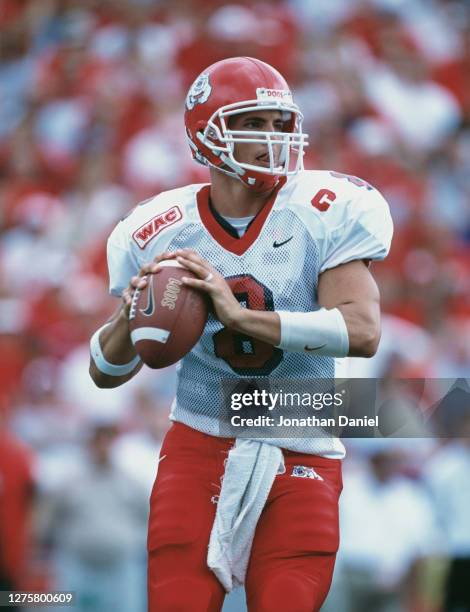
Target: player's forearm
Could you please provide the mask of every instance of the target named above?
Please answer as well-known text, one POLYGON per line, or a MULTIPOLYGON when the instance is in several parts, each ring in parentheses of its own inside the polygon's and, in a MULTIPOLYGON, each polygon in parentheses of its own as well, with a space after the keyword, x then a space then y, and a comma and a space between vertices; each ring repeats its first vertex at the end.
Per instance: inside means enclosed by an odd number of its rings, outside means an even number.
MULTIPOLYGON (((117 366, 127 364, 136 358, 136 351, 131 341, 129 332, 128 321, 124 311, 121 308, 112 319, 108 325, 102 329, 99 335, 99 342, 102 354, 107 363, 117 366)), ((112 375, 102 372, 92 356, 90 360, 90 376, 98 387, 103 388, 110 388, 119 386, 131 378, 139 371, 142 366, 141 362, 136 365, 129 373, 122 375, 112 375)))
POLYGON ((371 357, 376 353, 379 343, 381 334, 380 313, 380 307, 378 302, 374 301, 355 302, 336 306, 341 312, 344 318, 348 332, 349 342, 349 356, 362 357, 371 357))
POLYGON ((130 337, 129 326, 129 321, 122 307, 111 320, 109 325, 104 328, 100 334, 100 342, 104 357, 113 364, 126 363, 133 359, 137 354, 130 337))
POLYGON ((244 308, 240 308, 240 310, 235 318, 231 328, 238 332, 258 339, 275 346, 280 343, 280 335, 281 331, 279 315, 275 312, 257 311, 244 308))

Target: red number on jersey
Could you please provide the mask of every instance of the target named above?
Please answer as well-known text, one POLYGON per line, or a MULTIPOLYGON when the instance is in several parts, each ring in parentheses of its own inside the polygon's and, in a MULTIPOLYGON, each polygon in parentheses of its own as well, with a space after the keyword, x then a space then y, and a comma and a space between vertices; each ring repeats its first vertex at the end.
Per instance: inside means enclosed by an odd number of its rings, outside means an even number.
POLYGON ((332 191, 328 189, 322 189, 317 192, 317 194, 312 198, 311 202, 312 206, 323 212, 325 212, 336 199, 336 194, 332 191))
POLYGON ((337 172, 330 172, 331 176, 332 176, 336 178, 344 178, 346 179, 353 184, 359 187, 366 187, 367 190, 372 190, 374 189, 370 184, 363 180, 357 177, 337 172))
MULTIPOLYGON (((213 337, 214 349, 216 356, 224 360, 231 368, 236 373, 243 376, 268 376, 281 361, 283 357, 283 351, 267 343, 224 327, 223 329, 215 333, 213 337)), ((245 304, 247 308, 265 311, 274 311, 273 294, 267 287, 250 275, 243 275, 225 278, 238 301, 245 304)))

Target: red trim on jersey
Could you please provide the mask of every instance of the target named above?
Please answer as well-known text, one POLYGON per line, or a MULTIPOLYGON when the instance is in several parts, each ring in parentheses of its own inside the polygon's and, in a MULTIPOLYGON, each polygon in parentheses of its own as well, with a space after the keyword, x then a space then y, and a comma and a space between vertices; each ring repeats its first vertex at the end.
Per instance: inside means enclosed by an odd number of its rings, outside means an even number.
POLYGON ((203 186, 196 195, 198 210, 202 222, 211 235, 222 247, 231 252, 238 255, 242 255, 252 245, 259 235, 264 224, 274 204, 278 193, 287 181, 287 177, 281 177, 278 184, 273 191, 269 199, 253 220, 244 235, 240 238, 236 238, 228 233, 217 221, 211 211, 209 205, 210 185, 203 186))

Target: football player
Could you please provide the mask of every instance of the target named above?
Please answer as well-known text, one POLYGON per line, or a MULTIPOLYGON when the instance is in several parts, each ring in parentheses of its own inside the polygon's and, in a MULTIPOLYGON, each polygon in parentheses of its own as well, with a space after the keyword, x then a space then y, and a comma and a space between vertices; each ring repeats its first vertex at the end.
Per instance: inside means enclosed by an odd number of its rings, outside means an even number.
MULTIPOLYGON (((218 417, 222 410, 221 380, 228 377, 273 377, 298 381, 335 376, 335 359, 349 355, 367 357, 374 355, 380 338, 379 291, 369 270, 369 261, 384 259, 391 245, 392 225, 388 207, 381 195, 365 181, 334 172, 303 170, 302 157, 308 136, 302 132, 302 115, 284 78, 272 67, 256 59, 244 57, 220 61, 201 72, 186 97, 185 128, 194 159, 210 168, 211 183, 190 185, 159 194, 138 206, 116 226, 108 241, 110 292, 123 300, 112 319, 92 336, 90 374, 99 387, 116 387, 133 377, 142 366, 129 336, 128 313, 134 290, 146 286, 148 274, 158 273, 160 261, 173 257, 198 276, 184 283, 207 293, 214 305, 201 339, 179 364, 177 393, 171 412, 172 425, 163 444, 157 479, 152 493, 148 538, 148 579, 150 611, 185 610, 196 612, 221 610, 227 587, 207 565, 207 552, 226 460, 235 440, 220 436, 218 417)), ((257 612, 280 610, 303 612, 319 610, 329 590, 338 544, 338 501, 341 490, 341 462, 345 448, 337 438, 309 437, 269 441, 282 449, 285 470, 275 477, 256 527, 245 578, 248 608, 257 612)))

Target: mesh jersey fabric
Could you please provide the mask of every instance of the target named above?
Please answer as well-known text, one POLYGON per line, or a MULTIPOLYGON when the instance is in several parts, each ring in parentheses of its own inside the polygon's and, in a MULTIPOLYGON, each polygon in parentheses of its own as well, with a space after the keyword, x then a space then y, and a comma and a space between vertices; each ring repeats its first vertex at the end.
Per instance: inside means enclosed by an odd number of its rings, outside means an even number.
MULTIPOLYGON (((162 194, 135 210, 115 229, 108 242, 108 259, 111 293, 119 295, 142 264, 153 259, 158 253, 185 248, 193 248, 224 276, 242 305, 252 309, 306 312, 318 309, 317 292, 319 274, 326 269, 354 259, 382 259, 388 252, 391 236, 391 223, 387 205, 379 193, 322 172, 307 172, 288 179, 280 190, 261 230, 252 242, 239 254, 233 252, 213 236, 204 223, 197 196, 205 186, 193 185, 162 194), (336 201, 323 213, 312 206, 312 198, 319 190, 335 188, 336 201), (177 206, 181 219, 167 223, 154 221, 177 206)), ((226 330, 211 313, 198 344, 179 362, 177 391, 170 417, 195 429, 215 436, 221 435, 219 418, 224 408, 224 396, 221 383, 224 379, 267 377, 298 382, 321 378, 332 379, 335 374, 335 359, 330 357, 288 352, 226 330)), ((272 438, 265 441, 287 449, 334 458, 344 457, 344 447, 338 439, 324 436, 304 438, 272 438)))

